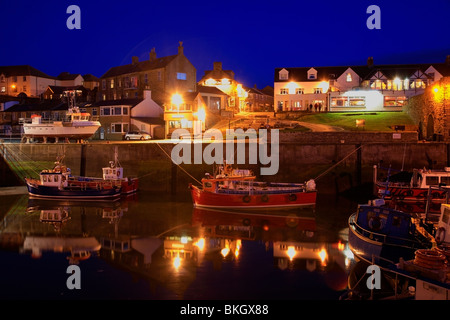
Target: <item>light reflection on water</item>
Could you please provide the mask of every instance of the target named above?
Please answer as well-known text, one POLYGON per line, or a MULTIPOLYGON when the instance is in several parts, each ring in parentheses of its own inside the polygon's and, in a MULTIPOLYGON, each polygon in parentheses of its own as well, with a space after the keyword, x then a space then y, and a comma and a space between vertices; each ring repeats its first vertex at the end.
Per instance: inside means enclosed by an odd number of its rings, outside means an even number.
POLYGON ((5 262, 0 270, 6 276, 0 280, 0 298, 100 299, 338 299, 347 285, 347 277, 353 261, 347 244, 346 221, 356 204, 346 199, 319 197, 316 210, 308 209, 258 213, 226 212, 216 210, 194 209, 190 201, 179 201, 159 195, 139 195, 114 202, 75 202, 32 200, 25 196, 19 196, 0 202, 0 259, 5 262), (81 290, 70 290, 66 288, 67 268, 71 264, 77 264, 81 271, 81 290))

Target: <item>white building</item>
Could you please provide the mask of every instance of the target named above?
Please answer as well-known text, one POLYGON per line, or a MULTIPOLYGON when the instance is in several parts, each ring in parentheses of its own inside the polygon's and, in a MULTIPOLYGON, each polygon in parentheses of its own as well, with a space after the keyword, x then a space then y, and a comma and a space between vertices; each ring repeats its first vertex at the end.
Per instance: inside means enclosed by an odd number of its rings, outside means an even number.
POLYGON ((58 80, 54 77, 48 75, 28 65, 19 65, 17 66, 0 66, 0 95, 18 96, 20 93, 24 93, 29 97, 37 97, 45 91, 49 85, 58 85, 58 80))
POLYGON ((388 65, 374 65, 372 56, 368 60, 366 66, 315 67, 283 68, 275 69, 274 90, 274 107, 276 112, 285 111, 304 111, 308 110, 313 112, 326 111, 401 111, 409 97, 423 93, 426 87, 445 76, 450 76, 450 56, 447 56, 446 63, 428 64, 388 65))

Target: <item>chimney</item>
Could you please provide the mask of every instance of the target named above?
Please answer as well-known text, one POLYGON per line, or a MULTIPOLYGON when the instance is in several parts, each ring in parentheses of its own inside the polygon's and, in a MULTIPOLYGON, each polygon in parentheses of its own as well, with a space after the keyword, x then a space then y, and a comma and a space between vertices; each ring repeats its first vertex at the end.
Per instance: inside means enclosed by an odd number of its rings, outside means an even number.
POLYGON ((373 67, 373 63, 374 65, 373 61, 373 57, 368 57, 367 62, 367 64, 369 68, 373 67))
POLYGON ((144 99, 144 100, 147 99, 151 99, 151 90, 146 89, 143 91, 144 99))
POLYGON ((155 48, 152 48, 150 53, 150 57, 149 60, 152 61, 156 60, 157 58, 157 57, 156 53, 155 48))
POLYGON ((213 65, 213 69, 216 70, 221 71, 222 69, 222 62, 214 62, 213 65))
POLYGON ((183 55, 184 53, 183 42, 181 41, 179 41, 178 54, 179 55, 183 55))
POLYGON ((446 58, 446 65, 450 67, 450 55, 447 55, 446 58))
POLYGON ((132 64, 134 65, 138 63, 139 62, 139 58, 137 56, 133 56, 132 59, 132 64))

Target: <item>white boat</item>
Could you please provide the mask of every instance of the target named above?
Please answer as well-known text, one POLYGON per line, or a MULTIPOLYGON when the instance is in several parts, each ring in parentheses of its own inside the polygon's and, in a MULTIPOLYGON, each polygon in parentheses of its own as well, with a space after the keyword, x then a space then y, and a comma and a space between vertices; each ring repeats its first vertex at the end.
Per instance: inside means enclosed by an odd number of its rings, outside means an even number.
POLYGON ((61 138, 66 140, 75 139, 81 141, 90 138, 97 130, 101 125, 99 121, 91 119, 91 115, 88 113, 84 113, 80 112, 79 108, 75 106, 68 108, 65 119, 60 121, 48 120, 44 120, 41 115, 33 114, 30 119, 22 119, 24 133, 23 138, 29 141, 29 139, 43 139, 44 143, 47 142, 48 138, 54 138, 56 143, 61 138))

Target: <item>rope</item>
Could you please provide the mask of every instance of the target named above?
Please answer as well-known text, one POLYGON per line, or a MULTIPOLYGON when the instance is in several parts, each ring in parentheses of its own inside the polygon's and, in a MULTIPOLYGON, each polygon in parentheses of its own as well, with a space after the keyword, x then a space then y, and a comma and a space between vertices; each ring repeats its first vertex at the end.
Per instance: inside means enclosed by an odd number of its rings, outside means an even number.
POLYGON ((352 155, 352 154, 356 152, 361 148, 364 146, 362 145, 359 146, 359 147, 354 150, 345 157, 338 162, 334 165, 319 175, 315 178, 313 179, 316 181, 320 178, 328 173, 342 162, 352 155))
MULTIPOLYGON (((176 164, 181 170, 194 180, 200 185, 202 185, 202 183, 194 177, 183 168, 180 165, 176 164)), ((156 143, 156 144, 170 160, 173 162, 173 161, 170 155, 161 147, 159 143, 156 143)))

